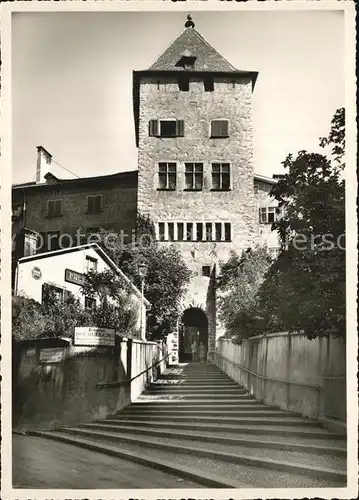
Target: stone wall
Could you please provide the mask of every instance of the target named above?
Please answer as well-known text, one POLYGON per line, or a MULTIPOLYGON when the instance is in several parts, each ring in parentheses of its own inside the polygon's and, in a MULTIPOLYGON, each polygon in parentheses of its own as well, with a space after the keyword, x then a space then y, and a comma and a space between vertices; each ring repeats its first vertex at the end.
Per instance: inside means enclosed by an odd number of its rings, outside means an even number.
POLYGON ((298 412, 307 417, 331 416, 344 421, 346 417, 346 389, 345 385, 346 363, 346 348, 344 340, 340 337, 329 335, 310 340, 299 334, 276 333, 245 339, 239 346, 228 339, 220 339, 217 346, 215 358, 216 364, 233 379, 266 404, 278 406, 283 409, 298 412), (328 379, 333 384, 328 387, 328 379))
MULTIPOLYGON (((250 79, 236 77, 236 82, 217 77, 214 81, 214 91, 204 92, 203 80, 191 79, 188 91, 180 91, 175 80, 160 81, 156 78, 143 77, 140 86, 138 181, 138 208, 141 213, 149 214, 154 222, 231 222, 232 239, 227 242, 176 242, 188 266, 193 272, 193 279, 185 300, 185 304, 201 302, 203 310, 215 309, 215 304, 208 304, 209 296, 212 301, 215 295, 208 293, 209 279, 202 275, 202 266, 213 266, 221 260, 227 260, 231 249, 238 251, 254 244, 257 232, 253 177, 252 83, 250 79), (175 119, 184 121, 184 137, 162 138, 149 136, 149 121, 155 119, 175 119), (211 191, 211 162, 225 162, 231 164, 231 189, 227 191, 211 191), (158 162, 177 162, 177 185, 175 191, 158 190, 158 162), (199 191, 185 191, 185 162, 203 162, 203 189, 199 191), (229 138, 210 139, 210 122, 214 119, 229 119, 229 138)), ((215 328, 211 333, 214 349, 215 328)))
POLYGON ((13 425, 16 430, 37 429, 51 429, 61 425, 74 425, 78 423, 104 418, 119 411, 128 405, 164 370, 166 364, 162 363, 130 384, 112 386, 113 382, 124 382, 141 373, 163 357, 164 353, 163 347, 154 342, 121 340, 117 337, 115 347, 84 347, 71 345, 71 341, 62 339, 43 339, 18 343, 13 346, 13 425), (63 359, 46 362, 40 360, 40 352, 47 348, 61 350, 63 359), (99 387, 98 384, 108 384, 104 387, 99 387))
POLYGON ((73 187, 53 186, 28 190, 26 204, 26 212, 24 226, 30 229, 40 232, 58 231, 71 234, 75 233, 78 228, 87 228, 102 227, 112 229, 116 231, 125 230, 131 235, 131 230, 135 228, 137 197, 137 187, 122 187, 115 184, 111 186, 85 187, 73 187), (102 194, 102 211, 98 213, 86 214, 86 196, 92 194, 102 194), (63 214, 58 217, 47 217, 48 201, 54 199, 63 199, 63 214))

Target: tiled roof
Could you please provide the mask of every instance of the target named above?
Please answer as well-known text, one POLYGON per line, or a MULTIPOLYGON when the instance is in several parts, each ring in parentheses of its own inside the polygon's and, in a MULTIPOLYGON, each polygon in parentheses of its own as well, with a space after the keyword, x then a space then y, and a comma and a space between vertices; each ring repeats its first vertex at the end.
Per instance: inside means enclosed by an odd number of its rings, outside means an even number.
POLYGON ((157 60, 149 69, 153 71, 175 71, 173 70, 183 71, 183 67, 175 65, 183 57, 195 57, 194 71, 225 72, 237 71, 235 67, 233 66, 206 41, 194 27, 187 27, 157 60))

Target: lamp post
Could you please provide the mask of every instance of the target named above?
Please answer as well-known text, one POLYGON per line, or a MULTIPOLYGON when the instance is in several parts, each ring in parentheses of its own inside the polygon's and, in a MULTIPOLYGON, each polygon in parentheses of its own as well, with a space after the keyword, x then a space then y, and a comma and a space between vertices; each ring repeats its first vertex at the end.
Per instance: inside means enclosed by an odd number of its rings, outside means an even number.
POLYGON ((141 338, 145 339, 146 335, 143 331, 143 319, 144 297, 144 284, 146 276, 147 276, 148 266, 146 262, 141 262, 138 266, 138 274, 141 280, 141 303, 140 316, 140 320, 141 338))

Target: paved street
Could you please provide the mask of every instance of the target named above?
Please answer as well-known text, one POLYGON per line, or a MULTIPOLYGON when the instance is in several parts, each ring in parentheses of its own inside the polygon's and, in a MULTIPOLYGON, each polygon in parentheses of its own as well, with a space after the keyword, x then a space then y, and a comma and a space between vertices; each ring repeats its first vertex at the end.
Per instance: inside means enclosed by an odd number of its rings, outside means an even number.
POLYGON ((147 488, 195 488, 202 487, 195 483, 175 477, 154 469, 102 454, 82 449, 78 447, 36 437, 13 435, 13 488, 20 488, 98 489, 147 488))

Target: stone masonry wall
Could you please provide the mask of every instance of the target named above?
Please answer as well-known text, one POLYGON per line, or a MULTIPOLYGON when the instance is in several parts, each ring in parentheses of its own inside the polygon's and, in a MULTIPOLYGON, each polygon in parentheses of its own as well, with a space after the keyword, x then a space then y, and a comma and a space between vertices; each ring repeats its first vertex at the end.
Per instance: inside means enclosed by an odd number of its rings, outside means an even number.
POLYGON ((131 236, 131 230, 135 228, 137 196, 137 188, 122 188, 115 185, 110 187, 99 187, 95 188, 89 187, 63 188, 54 186, 41 189, 28 190, 26 205, 25 227, 40 232, 58 231, 71 234, 75 232, 79 227, 84 228, 105 227, 116 231, 125 230, 131 236), (102 211, 98 213, 86 214, 86 195, 102 194, 102 211), (63 199, 63 214, 58 217, 48 217, 48 200, 63 199))
MULTIPOLYGON (((176 81, 158 82, 156 78, 145 77, 141 82, 140 92, 139 150, 138 163, 138 210, 151 216, 154 222, 231 222, 232 242, 176 242, 190 269, 195 273, 186 300, 186 304, 200 302, 205 310, 211 309, 207 296, 209 279, 201 276, 202 265, 212 265, 228 258, 231 249, 238 251, 253 245, 256 239, 257 231, 253 178, 252 81, 241 77, 237 82, 216 78, 213 91, 204 92, 203 80, 190 81, 189 91, 179 91, 176 81), (171 119, 184 120, 184 137, 167 138, 149 137, 148 124, 151 119, 171 119), (231 166, 231 191, 211 191, 211 162, 228 162, 231 166), (158 191, 158 162, 169 162, 177 162, 177 186, 175 191, 158 191), (204 176, 203 189, 199 191, 185 191, 185 162, 203 162, 204 176), (214 119, 229 119, 229 138, 210 139, 210 122, 214 119)), ((214 343, 215 331, 209 332, 210 342, 214 343)))

